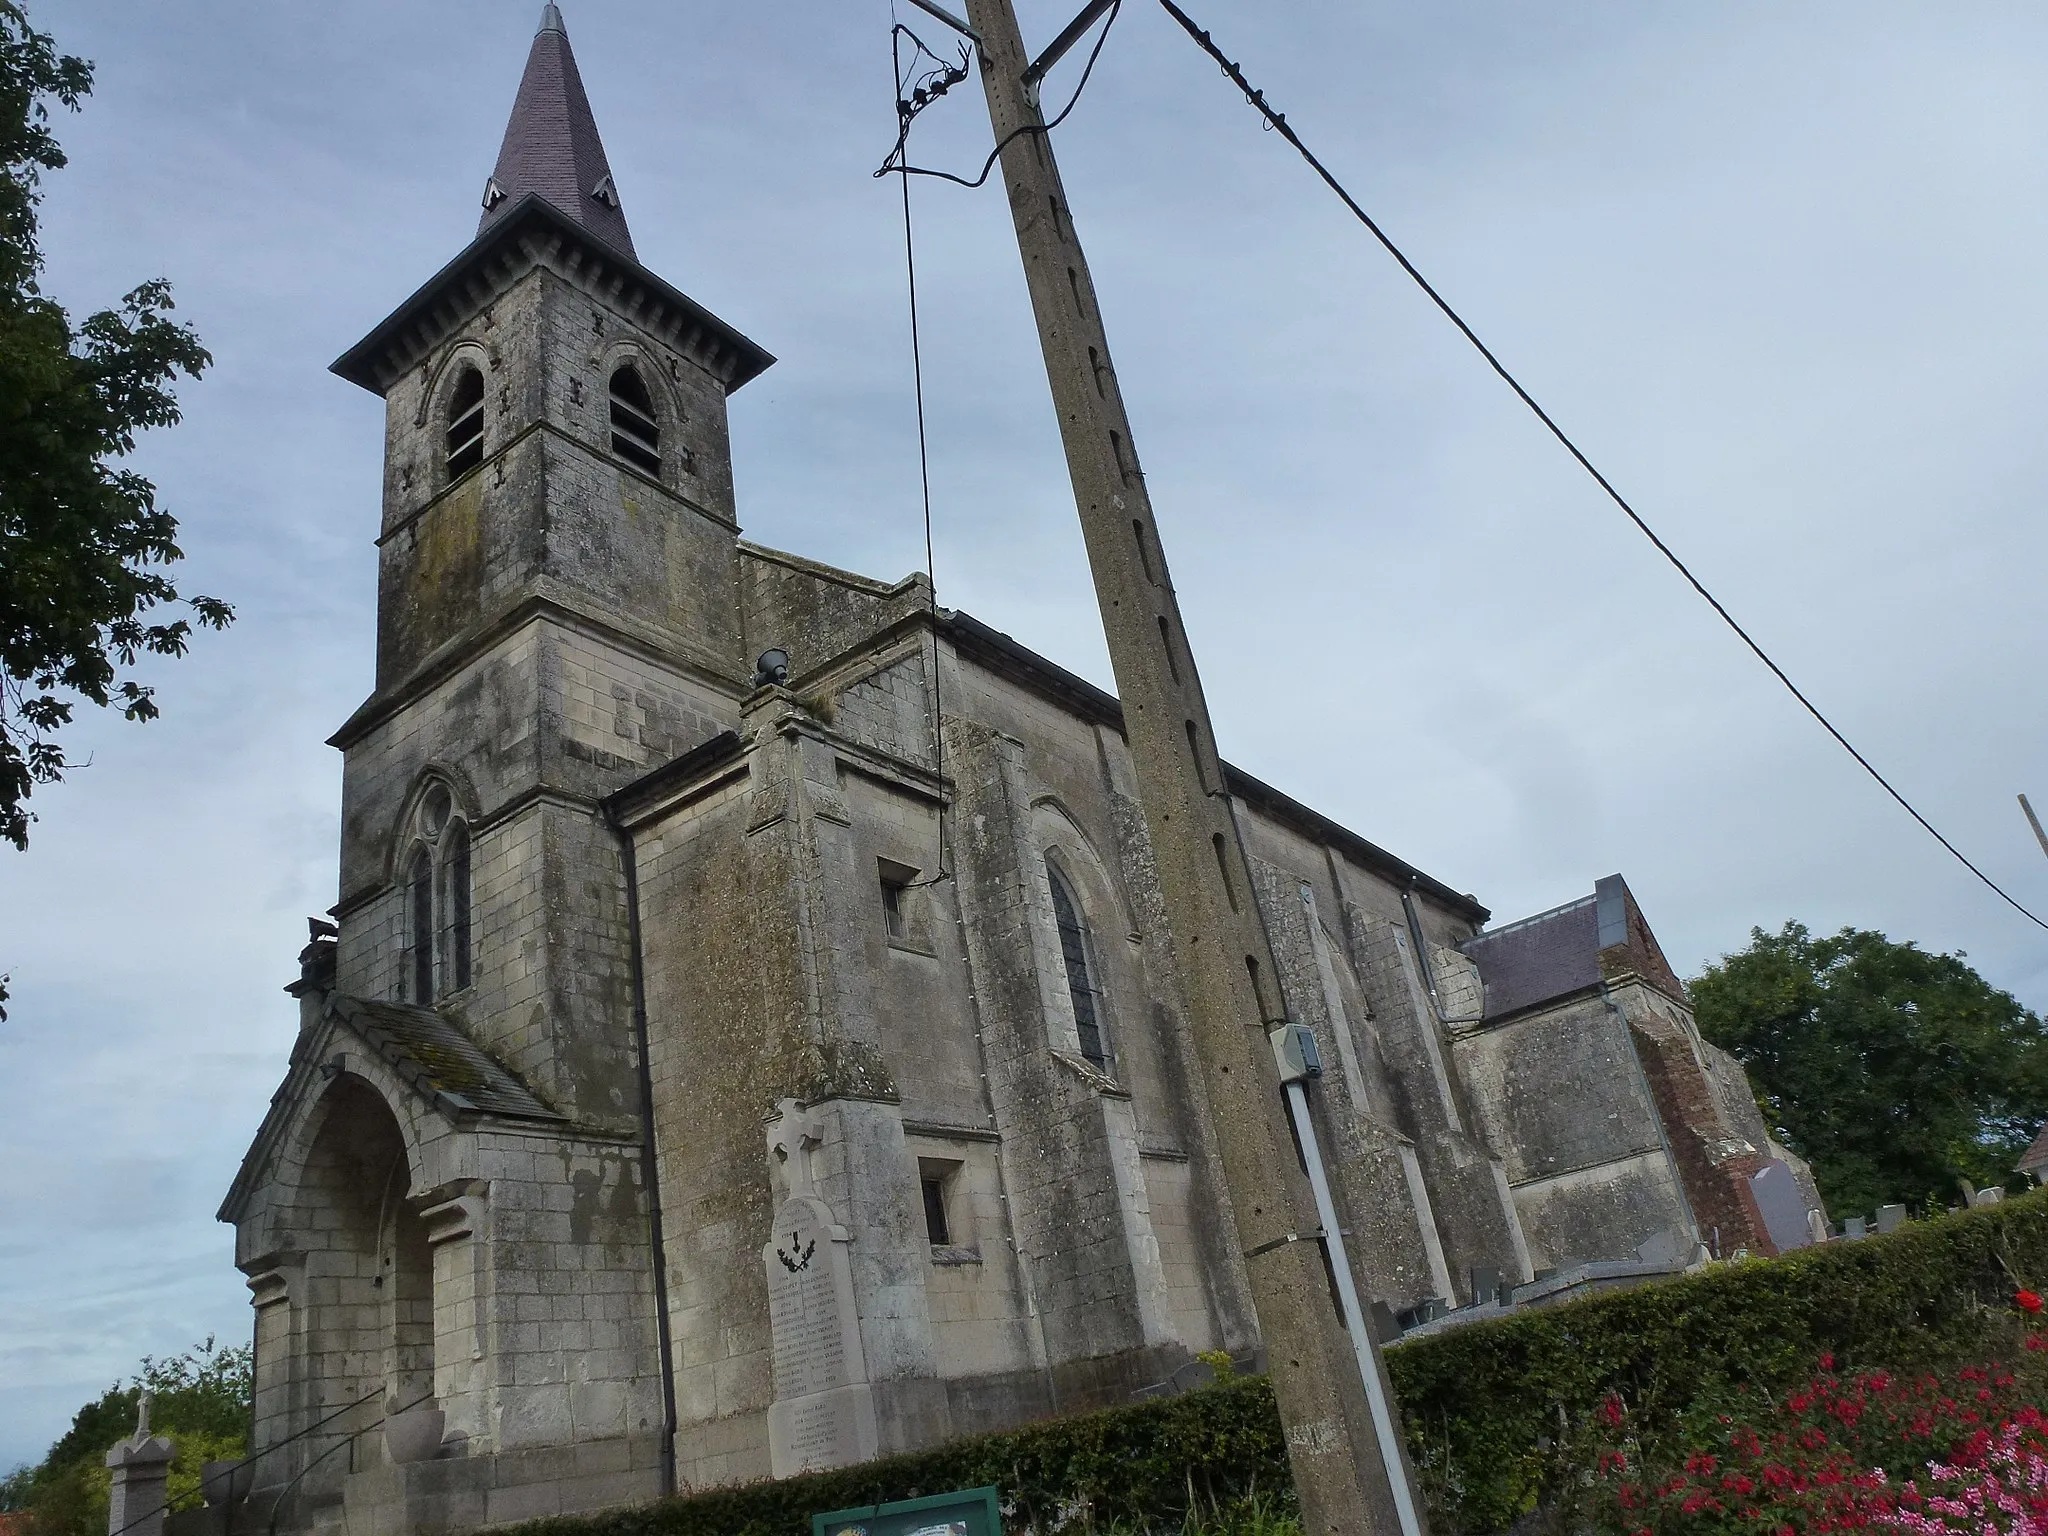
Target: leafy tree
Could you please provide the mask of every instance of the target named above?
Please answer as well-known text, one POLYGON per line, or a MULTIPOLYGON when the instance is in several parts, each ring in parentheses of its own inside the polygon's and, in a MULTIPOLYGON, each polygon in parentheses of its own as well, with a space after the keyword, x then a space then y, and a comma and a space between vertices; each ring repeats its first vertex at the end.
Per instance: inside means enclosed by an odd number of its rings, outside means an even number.
POLYGON ((1795 921, 1774 935, 1753 929, 1750 946, 1708 967, 1689 985, 1701 1034, 1733 1054, 1747 1069, 1764 1115, 1781 1142, 1811 1161, 1822 1195, 1839 1212, 1867 1211, 1882 1203, 1952 1203, 1963 1183, 2002 1184, 2048 1116, 2048 1038, 2041 1019, 1979 976, 1962 954, 1933 954, 1874 932, 1849 929, 1817 939, 1795 921))
POLYGON ((151 1428, 177 1443, 167 1491, 173 1510, 191 1504, 197 1498, 201 1469, 206 1461, 238 1459, 246 1454, 254 1356, 250 1347, 220 1348, 210 1336, 202 1345, 165 1361, 146 1356, 139 1374, 128 1384, 112 1386, 77 1412, 70 1427, 38 1465, 21 1469, 0 1481, 0 1510, 29 1510, 35 1536, 104 1536, 108 1523, 109 1475, 103 1463, 107 1450, 134 1431, 140 1391, 153 1393, 151 1428))
POLYGON ((0 837, 25 849, 32 817, 25 805, 35 785, 60 780, 68 763, 55 734, 70 721, 78 698, 143 721, 159 713, 150 688, 127 674, 143 655, 182 656, 196 624, 220 629, 233 619, 230 607, 213 598, 182 596, 165 571, 181 558, 175 520, 158 506, 152 482, 112 463, 132 451, 139 431, 181 419, 172 386, 179 373, 196 378, 212 361, 189 326, 173 323, 169 283, 154 279, 77 323, 37 286, 43 263, 37 220, 41 175, 67 163, 49 125, 51 103, 75 110, 91 88, 91 64, 56 52, 53 39, 32 29, 19 0, 0 0, 0 837))

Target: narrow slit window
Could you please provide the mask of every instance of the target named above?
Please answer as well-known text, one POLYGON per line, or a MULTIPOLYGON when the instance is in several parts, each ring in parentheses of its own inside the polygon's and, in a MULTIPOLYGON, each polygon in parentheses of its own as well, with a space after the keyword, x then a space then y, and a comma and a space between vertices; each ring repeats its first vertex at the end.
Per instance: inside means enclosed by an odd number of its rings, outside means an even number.
POLYGON ((410 918, 409 952, 412 1002, 429 1006, 434 1001, 434 941, 432 861, 427 849, 420 846, 411 856, 408 875, 410 918))
POLYGON ((1212 836, 1212 843, 1225 895, 1233 912, 1238 911, 1238 901, 1230 875, 1230 865, 1224 835, 1218 832, 1212 836))
POLYGON ((952 1241, 945 1196, 945 1179, 941 1176, 926 1174, 921 1178, 922 1194, 928 1241, 935 1247, 949 1246, 952 1241))
POLYGON ((459 374, 450 401, 446 439, 446 457, 448 477, 451 482, 462 477, 480 466, 483 456, 484 422, 484 383, 480 370, 467 366, 459 374))
POLYGON ((638 370, 629 364, 616 370, 610 379, 609 394, 612 453, 649 475, 658 476, 661 468, 660 433, 652 398, 638 370))
POLYGON ((1087 952, 1086 935, 1074 897, 1057 869, 1048 864, 1048 874, 1061 952, 1082 1056, 1097 1066, 1105 1066, 1107 1057, 1103 1042, 1097 991, 1091 972, 1087 952))

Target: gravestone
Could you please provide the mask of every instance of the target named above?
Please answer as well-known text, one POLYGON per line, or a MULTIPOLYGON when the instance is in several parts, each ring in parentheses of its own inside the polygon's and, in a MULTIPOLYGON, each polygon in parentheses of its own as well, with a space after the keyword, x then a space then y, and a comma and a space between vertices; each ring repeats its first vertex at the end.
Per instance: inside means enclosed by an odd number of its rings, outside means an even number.
POLYGON ((858 1463, 878 1455, 879 1439, 872 1389, 868 1382, 849 1253, 850 1234, 817 1191, 809 1159, 821 1140, 818 1123, 787 1102, 782 1117, 770 1128, 770 1150, 792 1191, 777 1210, 773 1233, 762 1251, 768 1287, 774 1400, 768 1414, 772 1473, 778 1477, 858 1463))
POLYGON ((173 1440, 151 1434, 149 1421, 153 1395, 147 1391, 140 1393, 136 1434, 116 1444, 104 1457, 110 1473, 109 1532, 137 1536, 163 1536, 167 1480, 176 1449, 173 1440))
POLYGON ((1881 1205, 1876 1212, 1876 1229, 1880 1235, 1887 1235, 1898 1230, 1907 1221, 1907 1208, 1901 1204, 1881 1205))
POLYGON ((1794 1175, 1785 1163, 1772 1159, 1751 1178, 1752 1191, 1772 1245, 1781 1253, 1805 1246, 1811 1241, 1806 1217, 1807 1207, 1794 1175))

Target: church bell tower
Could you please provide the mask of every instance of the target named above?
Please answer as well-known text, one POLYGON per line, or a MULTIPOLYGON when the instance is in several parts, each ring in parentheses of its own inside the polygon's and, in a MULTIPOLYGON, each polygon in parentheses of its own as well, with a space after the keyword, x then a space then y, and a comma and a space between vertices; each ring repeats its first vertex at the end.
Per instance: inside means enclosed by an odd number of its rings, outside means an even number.
POLYGON ((629 953, 620 857, 599 805, 605 794, 733 724, 752 677, 741 651, 737 539, 725 400, 773 361, 763 350, 642 265, 558 8, 545 6, 471 243, 332 367, 387 402, 375 691, 332 739, 345 755, 337 987, 351 995, 438 1007, 567 1117, 628 1132, 639 1126, 631 1037, 629 953))

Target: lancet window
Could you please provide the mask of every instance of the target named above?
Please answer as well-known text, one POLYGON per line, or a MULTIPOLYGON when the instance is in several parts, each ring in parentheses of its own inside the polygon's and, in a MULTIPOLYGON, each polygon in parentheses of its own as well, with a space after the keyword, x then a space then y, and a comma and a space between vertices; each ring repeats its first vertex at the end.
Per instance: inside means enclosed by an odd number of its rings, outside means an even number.
POLYGON ((472 979, 471 848, 467 825, 454 811, 453 797, 445 785, 434 783, 423 797, 413 822, 411 845, 404 864, 405 948, 401 988, 405 1000, 425 1005, 469 987, 472 979))
POLYGON ((1047 869, 1061 954, 1082 1055, 1096 1066, 1106 1066, 1107 1054, 1104 1044, 1099 992, 1090 964, 1086 929, 1081 918, 1079 905, 1057 866, 1048 860, 1047 869))
POLYGON ((660 432, 654 403, 643 378, 635 366, 627 364, 615 370, 610 379, 609 398, 612 453, 646 473, 658 477, 661 469, 660 432))

